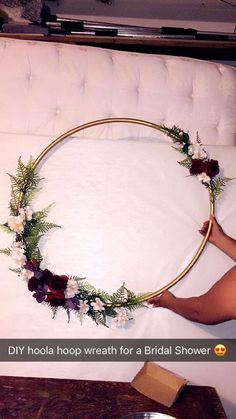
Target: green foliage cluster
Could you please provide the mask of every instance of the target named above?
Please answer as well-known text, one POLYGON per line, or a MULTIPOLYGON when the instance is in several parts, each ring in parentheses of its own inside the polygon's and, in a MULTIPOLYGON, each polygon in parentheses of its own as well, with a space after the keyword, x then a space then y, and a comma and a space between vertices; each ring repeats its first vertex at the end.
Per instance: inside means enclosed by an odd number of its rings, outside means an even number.
POLYGON ((36 192, 38 191, 40 182, 42 180, 36 172, 34 167, 32 157, 29 161, 25 166, 20 158, 19 158, 15 177, 14 175, 8 174, 10 178, 11 184, 11 198, 9 208, 10 206, 10 211, 11 215, 17 216, 19 212, 19 208, 24 208, 29 206, 36 192))
MULTIPOLYGON (((32 157, 26 165, 25 165, 19 157, 16 173, 16 175, 9 174, 11 185, 11 195, 9 207, 11 215, 18 216, 20 208, 25 208, 30 206, 31 202, 39 188, 40 183, 42 179, 35 170, 32 157)), ((43 259, 39 249, 39 242, 42 236, 54 228, 60 226, 46 221, 51 205, 34 213, 31 220, 25 220, 24 229, 23 233, 16 233, 16 241, 22 242, 27 260, 36 260, 39 266, 42 260, 43 259)), ((8 233, 14 233, 9 227, 7 223, 1 225, 1 228, 8 233)), ((11 251, 10 248, 0 250, 0 252, 10 256, 11 251)))
POLYGON ((142 301, 142 296, 137 296, 131 291, 126 288, 124 283, 116 292, 110 295, 99 289, 97 291, 90 283, 84 282, 79 284, 79 291, 76 297, 84 301, 87 301, 89 305, 89 309, 87 315, 98 324, 100 324, 107 327, 107 317, 116 317, 117 313, 115 308, 125 307, 131 311, 143 306, 142 301), (104 304, 104 310, 100 311, 94 310, 91 304, 98 297, 104 304))
MULTIPOLYGON (((178 145, 178 147, 172 147, 176 150, 181 153, 186 155, 186 158, 178 163, 189 170, 191 166, 192 162, 192 156, 188 152, 189 146, 191 145, 190 141, 189 134, 185 132, 177 126, 172 126, 174 127, 170 128, 163 126, 162 125, 161 129, 164 133, 172 139, 173 143, 178 145)), ((223 192, 224 188, 227 184, 233 178, 223 177, 218 176, 211 179, 210 184, 204 183, 206 187, 211 189, 212 194, 211 195, 211 200, 214 202, 219 196, 223 192)), ((196 141, 201 147, 202 145, 198 131, 196 137, 196 141)))

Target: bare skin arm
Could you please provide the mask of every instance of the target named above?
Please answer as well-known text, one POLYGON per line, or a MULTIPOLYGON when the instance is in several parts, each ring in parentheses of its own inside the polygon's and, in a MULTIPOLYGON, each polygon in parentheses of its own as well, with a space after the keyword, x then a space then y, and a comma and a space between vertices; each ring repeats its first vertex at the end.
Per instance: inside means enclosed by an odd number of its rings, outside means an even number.
POLYGON ((159 297, 155 297, 149 300, 148 302, 156 307, 160 307, 167 308, 180 315, 194 322, 211 325, 221 323, 228 320, 236 319, 236 267, 232 267, 219 281, 218 280, 208 292, 198 297, 184 298, 178 298, 168 291, 166 291, 159 297))
MULTIPOLYGON (((171 292, 166 291, 159 297, 155 297, 149 300, 148 302, 156 307, 162 307, 167 308, 176 313, 192 321, 209 325, 218 324, 232 319, 236 319, 236 267, 233 267, 219 280, 214 284, 208 292, 198 297, 184 298, 175 297, 171 292)), ((209 241, 220 249, 234 260, 236 260, 236 241, 225 234, 214 218, 212 218, 213 224, 211 233, 209 237, 209 241)), ((208 222, 205 222, 200 232, 201 234, 205 235, 208 227, 208 222)))

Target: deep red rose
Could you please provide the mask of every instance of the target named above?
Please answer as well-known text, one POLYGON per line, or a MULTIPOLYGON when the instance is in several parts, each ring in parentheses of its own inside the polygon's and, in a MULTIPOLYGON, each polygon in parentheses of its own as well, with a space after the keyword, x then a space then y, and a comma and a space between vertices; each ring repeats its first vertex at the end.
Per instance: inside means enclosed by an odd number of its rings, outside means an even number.
POLYGON ((33 272, 37 270, 38 264, 38 262, 34 259, 30 260, 27 260, 24 266, 24 268, 28 270, 33 272))
POLYGON ((206 174, 211 178, 215 176, 220 173, 219 172, 220 170, 218 161, 212 159, 206 162, 206 174))
POLYGON ((49 284, 49 283, 53 277, 53 276, 52 272, 47 269, 46 269, 42 271, 42 276, 44 284, 49 284))
POLYGON ((206 163, 199 159, 193 159, 191 165, 190 169, 190 174, 193 175, 197 175, 202 173, 206 171, 206 163))
POLYGON ((58 292, 48 293, 48 294, 45 300, 47 302, 52 306, 55 307, 64 306, 65 302, 65 296, 63 291, 56 291, 58 292))
POLYGON ((49 283, 48 283, 50 291, 54 292, 63 291, 66 289, 67 283, 69 278, 65 275, 60 275, 62 276, 57 275, 53 275, 51 279, 50 277, 49 283))

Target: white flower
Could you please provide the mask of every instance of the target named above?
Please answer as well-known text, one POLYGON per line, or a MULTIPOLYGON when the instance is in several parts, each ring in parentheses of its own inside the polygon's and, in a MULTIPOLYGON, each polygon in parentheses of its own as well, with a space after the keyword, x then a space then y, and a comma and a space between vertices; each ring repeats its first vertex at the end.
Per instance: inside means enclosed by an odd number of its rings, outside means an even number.
POLYGON ((23 220, 22 215, 17 215, 19 216, 9 216, 7 222, 10 229, 15 232, 19 234, 23 232, 24 230, 23 220))
POLYGON ((20 242, 14 242, 12 245, 12 249, 10 255, 18 265, 22 266, 24 265, 26 261, 26 257, 24 253, 24 249, 20 246, 22 246, 22 243, 20 242), (18 244, 19 243, 21 244, 18 244))
POLYGON ((80 308, 79 312, 82 314, 86 314, 89 310, 88 300, 79 300, 79 304, 80 302, 79 306, 80 308))
POLYGON ((25 269, 23 269, 21 273, 21 275, 22 279, 27 281, 34 276, 34 273, 32 271, 25 269))
POLYGON ((201 182, 209 184, 211 179, 210 178, 204 171, 203 173, 202 173, 197 176, 199 181, 201 181, 201 182))
POLYGON ((23 243, 20 241, 16 241, 18 242, 13 242, 11 246, 13 250, 14 249, 19 248, 23 248, 23 243))
POLYGON ((207 157, 207 153, 206 152, 200 144, 191 144, 188 149, 188 154, 189 152, 190 156, 191 154, 193 159, 201 159, 201 160, 207 157))
POLYGON ((78 285, 77 281, 73 280, 74 279, 69 279, 67 282, 67 286, 65 292, 65 298, 71 298, 75 296, 75 295, 78 291, 78 285))
POLYGON ((97 296, 95 299, 95 302, 92 302, 91 305, 92 305, 94 310, 96 311, 100 311, 104 310, 104 304, 97 296))
POLYGON ((24 208, 19 208, 19 216, 21 216, 23 222, 25 219, 25 212, 24 208))
POLYGON ((26 206, 24 210, 25 212, 26 220, 30 221, 31 220, 32 220, 33 211, 32 210, 28 205, 27 208, 26 206))
POLYGON ((128 309, 124 307, 120 307, 122 308, 116 308, 115 310, 117 314, 114 318, 113 321, 113 326, 120 327, 121 327, 125 325, 127 321, 131 320, 130 319, 129 315, 130 313, 128 309))

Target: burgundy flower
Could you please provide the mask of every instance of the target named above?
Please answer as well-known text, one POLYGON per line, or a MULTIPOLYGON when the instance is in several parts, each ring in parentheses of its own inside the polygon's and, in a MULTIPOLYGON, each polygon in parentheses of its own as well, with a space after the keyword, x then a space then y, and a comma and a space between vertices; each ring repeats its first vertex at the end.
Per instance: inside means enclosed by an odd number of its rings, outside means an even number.
POLYGON ((24 266, 24 268, 30 271, 35 272, 37 270, 37 266, 38 264, 36 260, 34 259, 30 260, 27 260, 24 266))
POLYGON ((39 282, 38 279, 34 278, 36 277, 31 277, 28 282, 28 287, 29 291, 37 291, 39 286, 39 282))
POLYGON ((66 288, 67 284, 69 278, 67 276, 63 275, 59 276, 60 275, 53 275, 50 279, 48 284, 49 286, 50 291, 55 292, 59 291, 63 291, 63 295, 66 288))
MULTIPOLYGON (((64 292, 66 288, 67 284, 69 278, 64 275, 58 276, 60 275, 53 275, 53 273, 47 269, 43 270, 43 271, 39 270, 34 272, 34 276, 28 281, 28 289, 31 291, 35 291, 33 297, 40 303, 44 301, 49 303, 49 304, 54 307, 65 306, 65 294, 64 292)), ((72 304, 74 309, 78 308, 75 300, 72 304)))
POLYGON ((201 160, 202 159, 193 159, 191 165, 190 170, 190 174, 193 175, 197 175, 202 173, 206 171, 206 163, 201 160))
POLYGON ((218 161, 212 159, 206 162, 206 174, 211 178, 215 176, 220 173, 219 172, 220 170, 218 161))
POLYGON ((47 302, 52 306, 55 307, 64 306, 65 302, 65 296, 63 291, 56 291, 58 292, 54 292, 48 293, 48 294, 45 300, 47 302))
POLYGON ((53 276, 52 272, 47 269, 46 269, 42 271, 42 277, 44 284, 49 284, 50 280, 54 277, 53 276))
POLYGON ((34 272, 34 276, 28 281, 28 289, 31 291, 36 291, 41 289, 45 286, 48 286, 48 284, 53 275, 49 270, 45 269, 44 271, 38 271, 34 272))

